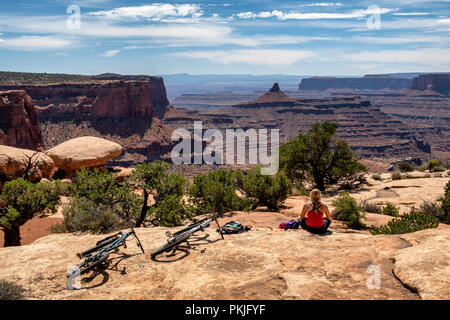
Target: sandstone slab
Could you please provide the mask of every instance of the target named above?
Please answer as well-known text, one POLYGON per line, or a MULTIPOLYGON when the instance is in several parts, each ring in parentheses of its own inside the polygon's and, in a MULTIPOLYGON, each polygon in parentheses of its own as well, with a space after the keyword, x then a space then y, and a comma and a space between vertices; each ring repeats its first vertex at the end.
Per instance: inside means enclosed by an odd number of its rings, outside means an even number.
POLYGON ((450 299, 450 252, 447 247, 450 242, 450 230, 446 229, 446 232, 441 232, 437 233, 432 230, 427 230, 411 234, 402 235, 402 238, 409 242, 413 246, 400 251, 394 256, 395 264, 393 270, 395 274, 405 285, 413 290, 418 292, 422 299, 450 299))
MULTIPOLYGON (((18 283, 25 287, 27 298, 48 299, 415 299, 431 297, 439 299, 449 299, 449 293, 431 281, 423 281, 416 294, 403 285, 392 273, 394 267, 406 270, 398 275, 416 283, 416 276, 410 274, 410 265, 403 262, 403 255, 408 255, 415 251, 423 265, 421 270, 442 270, 435 276, 448 277, 448 259, 429 259, 448 250, 449 242, 450 230, 426 230, 412 234, 416 243, 409 249, 410 242, 396 235, 371 236, 365 232, 346 233, 339 229, 332 229, 333 234, 326 236, 312 235, 302 230, 290 230, 286 231, 255 226, 251 231, 242 234, 225 236, 225 240, 220 240, 214 225, 205 230, 211 237, 191 242, 192 248, 188 253, 180 251, 174 256, 160 255, 155 262, 151 260, 148 253, 166 241, 165 233, 169 228, 142 228, 136 230, 147 253, 142 255, 138 248, 130 242, 129 247, 111 255, 114 264, 94 279, 83 278, 81 290, 69 291, 65 286, 67 269, 80 262, 75 253, 88 248, 104 236, 67 234, 47 236, 25 246, 0 249, 0 278, 18 283), (367 283, 371 275, 367 270, 372 264, 380 268, 380 289, 368 288, 367 283), (391 261, 396 256, 396 267, 391 261)), ((255 222, 260 221, 260 217, 252 217, 255 222)))
POLYGON ((57 167, 63 170, 68 174, 72 173, 82 168, 99 167, 105 165, 108 160, 119 156, 122 152, 122 148, 119 144, 100 138, 87 136, 69 140, 47 151, 46 154, 54 160, 56 167, 57 167))
POLYGON ((55 166, 54 161, 48 156, 43 153, 31 150, 15 148, 3 145, 0 145, 0 176, 4 176, 6 180, 12 180, 23 176, 29 163, 36 163, 37 169, 35 173, 31 178, 35 180, 51 176, 53 170, 55 166))

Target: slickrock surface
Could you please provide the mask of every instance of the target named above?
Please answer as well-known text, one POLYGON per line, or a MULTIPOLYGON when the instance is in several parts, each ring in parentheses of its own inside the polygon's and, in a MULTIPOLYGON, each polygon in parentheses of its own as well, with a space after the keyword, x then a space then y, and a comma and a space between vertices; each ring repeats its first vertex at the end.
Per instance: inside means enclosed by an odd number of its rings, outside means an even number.
POLYGON ((30 158, 32 163, 36 162, 38 170, 35 173, 32 178, 35 180, 50 176, 55 166, 54 161, 50 157, 43 153, 29 150, 0 145, 0 177, 3 177, 7 180, 12 180, 16 178, 21 177, 24 175, 26 168, 30 161, 30 158))
POLYGON ((448 246, 450 239, 450 229, 445 232, 434 233, 431 231, 403 235, 402 238, 412 244, 412 247, 401 250, 394 256, 395 263, 393 272, 405 285, 419 293, 422 299, 444 299, 448 300, 450 297, 450 253, 448 246))
POLYGON ((36 110, 29 95, 25 91, 17 90, 12 90, 8 91, 0 91, 0 144, 21 148, 43 151, 44 147, 43 137, 41 133, 40 125, 37 116, 36 110))
POLYGON ((119 144, 100 138, 87 136, 69 140, 45 152, 47 155, 52 158, 58 168, 63 170, 68 174, 76 171, 82 168, 87 168, 103 166, 109 159, 117 157, 122 153, 122 148, 119 144))
MULTIPOLYGON (((444 195, 444 189, 446 184, 449 180, 449 176, 444 172, 441 177, 420 178, 427 173, 413 172, 408 174, 415 178, 396 180, 392 180, 389 174, 382 174, 383 181, 377 181, 369 178, 370 186, 365 186, 362 190, 354 191, 350 191, 350 195, 355 198, 358 202, 365 200, 371 203, 381 205, 385 205, 391 203, 400 208, 400 213, 405 213, 410 211, 413 207, 417 208, 426 200, 435 201, 444 195)), ((330 198, 331 202, 336 196, 330 198)))
POLYGON ((219 238, 213 227, 207 229, 211 243, 204 240, 191 243, 193 247, 188 255, 182 252, 172 257, 160 255, 155 262, 149 259, 149 252, 165 242, 165 228, 136 229, 147 253, 141 254, 136 246, 130 242, 128 248, 111 255, 115 268, 111 267, 89 282, 81 282, 82 290, 68 291, 65 286, 67 268, 80 262, 75 253, 88 248, 104 236, 88 235, 52 235, 39 239, 30 245, 0 249, 0 278, 19 283, 25 287, 27 298, 48 299, 416 299, 423 298, 450 299, 448 260, 445 253, 449 248, 450 230, 427 230, 404 236, 372 236, 365 233, 332 228, 333 234, 326 236, 312 235, 302 230, 285 231, 256 226, 248 233, 226 236, 225 241, 212 242, 219 238), (367 272, 370 265, 375 265, 379 268, 381 278, 380 289, 368 289, 367 282, 372 275, 367 272), (392 273, 393 268, 402 282, 418 290, 418 295, 406 288, 392 273), (408 249, 410 241, 414 245, 408 249), (393 264, 393 256, 397 262, 393 264))
MULTIPOLYGON (((172 258, 162 253, 155 262, 150 259, 149 253, 166 242, 165 231, 174 232, 180 228, 137 228, 137 233, 147 253, 142 255, 131 239, 127 248, 111 255, 112 265, 102 273, 91 280, 88 275, 82 277, 81 290, 71 291, 66 289, 66 273, 68 268, 80 262, 75 253, 88 249, 107 235, 73 234, 47 235, 28 245, 0 249, 0 278, 18 283, 26 288, 26 298, 35 299, 422 299, 450 299, 449 255, 450 243, 450 226, 441 223, 437 229, 425 230, 410 234, 373 236, 366 230, 359 231, 347 229, 343 222, 333 221, 330 230, 334 233, 324 236, 312 235, 302 230, 279 230, 278 225, 293 218, 297 218, 303 205, 308 199, 304 196, 295 196, 288 198, 279 212, 269 212, 260 208, 255 213, 231 212, 218 220, 221 226, 232 219, 253 227, 251 231, 236 235, 226 235, 224 241, 220 240, 214 222, 205 232, 211 235, 205 240, 193 240, 188 254, 179 250, 172 258), (380 270, 380 289, 368 288, 375 274, 372 270, 380 270)), ((386 199, 397 205, 411 201, 400 208, 405 211, 425 199, 435 200, 443 195, 444 186, 448 178, 424 178, 395 181, 388 181, 388 174, 382 174, 384 180, 352 195, 360 200, 376 196, 378 190, 391 191, 383 187, 390 187, 397 192, 386 199)), ((365 224, 370 225, 383 225, 392 218, 384 215, 366 213, 365 224)), ((325 195, 323 201, 332 210, 333 195, 325 195)), ((58 219, 61 215, 54 215, 44 219, 58 219)), ((378 194, 384 198, 390 194, 378 194)), ((202 237, 204 233, 199 232, 197 236, 202 237)))

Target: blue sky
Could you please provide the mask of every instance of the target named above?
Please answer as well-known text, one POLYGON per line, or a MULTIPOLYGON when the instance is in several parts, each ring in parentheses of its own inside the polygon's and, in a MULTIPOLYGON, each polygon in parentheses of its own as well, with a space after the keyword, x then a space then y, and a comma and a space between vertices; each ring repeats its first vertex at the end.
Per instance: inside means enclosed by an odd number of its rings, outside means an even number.
POLYGON ((86 0, 28 0, 8 1, 0 0, 0 70, 15 71, 97 74, 105 72, 128 74, 171 74, 180 73, 203 74, 256 74, 327 75, 358 75, 394 72, 433 72, 450 71, 450 0, 442 1, 409 0, 389 1, 338 1, 330 0, 290 1, 218 1, 206 0, 154 2, 148 1, 86 0))

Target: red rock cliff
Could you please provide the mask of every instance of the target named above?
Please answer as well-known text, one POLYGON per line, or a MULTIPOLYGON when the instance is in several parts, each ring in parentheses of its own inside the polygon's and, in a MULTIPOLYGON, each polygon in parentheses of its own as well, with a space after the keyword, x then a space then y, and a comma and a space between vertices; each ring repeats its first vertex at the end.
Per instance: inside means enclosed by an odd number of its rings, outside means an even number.
POLYGON ((27 149, 38 150, 42 151, 44 148, 44 144, 40 126, 37 116, 35 108, 30 97, 25 91, 19 90, 13 90, 11 91, 4 91, 0 92, 0 144, 27 149))
POLYGON ((154 112, 152 98, 151 86, 149 82, 139 82, 131 81, 121 82, 112 82, 101 86, 98 91, 97 96, 93 102, 91 108, 90 116, 94 119, 101 118, 109 118, 113 119, 134 117, 147 118, 153 118, 154 112))
POLYGON ((450 95, 450 74, 428 74, 426 75, 421 75, 413 79, 413 81, 411 89, 420 90, 432 90, 440 93, 446 95, 450 95))
POLYGON ((0 86, 0 90, 25 90, 32 98, 38 107, 38 115, 41 120, 67 118, 87 118, 92 117, 92 119, 105 118, 115 119, 120 118, 126 118, 135 116, 141 118, 163 117, 169 104, 163 79, 158 77, 148 77, 138 80, 121 80, 96 80, 86 83, 65 83, 46 85, 6 85, 0 86))

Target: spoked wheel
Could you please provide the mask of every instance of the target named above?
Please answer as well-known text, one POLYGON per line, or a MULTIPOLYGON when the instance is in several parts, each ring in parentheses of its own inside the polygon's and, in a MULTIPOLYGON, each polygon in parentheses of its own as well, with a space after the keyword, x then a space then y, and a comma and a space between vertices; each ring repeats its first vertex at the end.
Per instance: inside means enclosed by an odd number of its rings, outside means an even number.
POLYGON ((86 273, 96 267, 100 265, 107 260, 109 256, 109 252, 101 252, 97 258, 98 259, 94 259, 91 261, 89 261, 81 266, 80 267, 80 274, 82 274, 86 273))
POLYGON ((66 284, 68 289, 77 289, 79 288, 74 288, 72 283, 74 279, 75 279, 86 273, 91 270, 99 266, 107 260, 109 256, 109 252, 101 252, 96 259, 90 260, 79 265, 74 268, 67 273, 67 279, 66 284))

